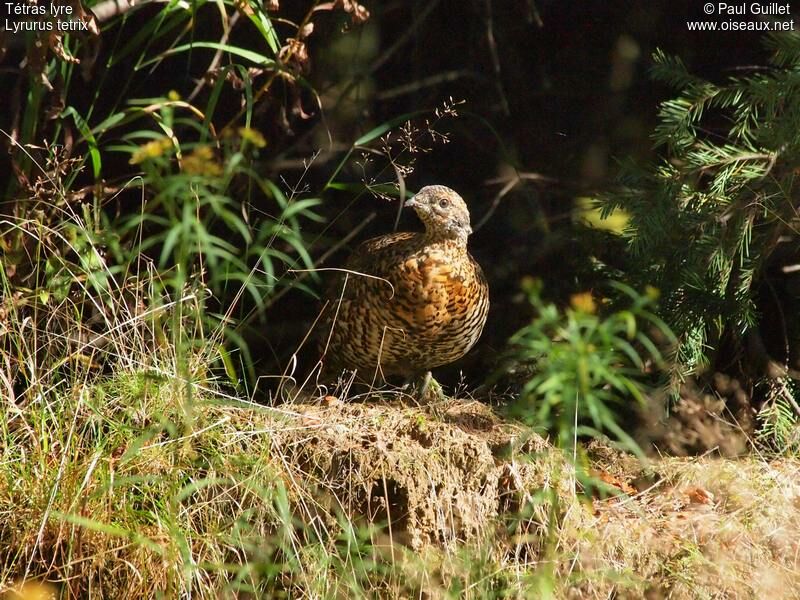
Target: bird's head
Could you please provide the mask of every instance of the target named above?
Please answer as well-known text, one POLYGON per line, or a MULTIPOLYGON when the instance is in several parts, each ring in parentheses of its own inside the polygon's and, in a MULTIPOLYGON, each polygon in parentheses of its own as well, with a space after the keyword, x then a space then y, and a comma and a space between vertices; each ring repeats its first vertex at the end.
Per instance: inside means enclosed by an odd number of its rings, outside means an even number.
POLYGON ((413 208, 424 224, 429 237, 444 239, 452 239, 466 244, 467 238, 472 232, 470 224, 470 215, 466 204, 459 194, 447 187, 439 185, 424 186, 415 196, 405 202, 405 206, 413 208))

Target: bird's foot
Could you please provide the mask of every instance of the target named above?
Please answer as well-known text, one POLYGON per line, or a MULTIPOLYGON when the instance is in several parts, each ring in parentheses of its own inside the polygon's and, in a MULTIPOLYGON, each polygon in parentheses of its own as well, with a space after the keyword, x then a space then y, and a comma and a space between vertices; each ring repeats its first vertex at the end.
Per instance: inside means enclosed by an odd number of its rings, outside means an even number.
POLYGON ((417 396, 420 401, 425 402, 429 402, 442 399, 444 398, 444 393, 441 386, 432 376, 431 372, 427 371, 421 378, 417 386, 417 396))

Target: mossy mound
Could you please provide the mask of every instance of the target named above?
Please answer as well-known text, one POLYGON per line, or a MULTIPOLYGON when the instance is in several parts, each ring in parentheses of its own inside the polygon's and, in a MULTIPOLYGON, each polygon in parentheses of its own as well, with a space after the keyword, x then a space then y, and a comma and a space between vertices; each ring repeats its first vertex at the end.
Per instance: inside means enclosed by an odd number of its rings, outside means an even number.
MULTIPOLYGON (((498 516, 524 503, 523 498, 533 490, 549 487, 555 454, 548 454, 547 465, 534 461, 514 461, 522 452, 551 453, 543 439, 518 425, 504 421, 485 405, 474 401, 446 400, 434 405, 421 408, 397 402, 312 404, 292 405, 306 427, 289 427, 277 434, 275 442, 285 449, 287 458, 297 475, 336 496, 336 501, 348 509, 351 517, 361 515, 373 523, 385 524, 393 538, 417 550, 430 543, 452 549, 458 542, 470 542, 480 539, 494 527, 498 516)), ((572 479, 572 469, 562 459, 564 482, 572 479)))

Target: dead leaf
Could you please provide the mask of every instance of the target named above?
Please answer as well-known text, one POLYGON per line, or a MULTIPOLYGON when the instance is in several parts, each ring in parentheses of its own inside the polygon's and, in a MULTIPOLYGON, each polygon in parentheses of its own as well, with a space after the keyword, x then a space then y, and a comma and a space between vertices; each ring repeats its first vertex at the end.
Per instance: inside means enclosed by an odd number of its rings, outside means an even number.
POLYGON ((298 32, 297 38, 302 40, 307 38, 313 33, 314 27, 313 22, 307 22, 298 32))
POLYGON ((297 38, 289 38, 286 44, 279 50, 279 60, 285 64, 289 65, 295 70, 302 72, 307 70, 309 63, 309 59, 308 50, 306 44, 297 38))
POLYGON ((603 471, 594 471, 592 475, 606 484, 610 486, 618 489, 625 494, 630 495, 636 494, 637 492, 630 484, 607 472, 603 471))
POLYGON ((712 492, 700 487, 694 487, 687 490, 686 494, 691 504, 711 504, 714 500, 714 496, 712 492))
POLYGON ((337 0, 334 2, 329 2, 318 4, 314 9, 314 11, 333 10, 337 8, 340 8, 350 15, 353 23, 360 24, 369 19, 370 13, 364 6, 352 0, 337 0))
POLYGON ((344 11, 351 15, 351 17, 354 23, 360 24, 369 19, 370 13, 364 6, 352 0, 341 0, 341 4, 344 11))

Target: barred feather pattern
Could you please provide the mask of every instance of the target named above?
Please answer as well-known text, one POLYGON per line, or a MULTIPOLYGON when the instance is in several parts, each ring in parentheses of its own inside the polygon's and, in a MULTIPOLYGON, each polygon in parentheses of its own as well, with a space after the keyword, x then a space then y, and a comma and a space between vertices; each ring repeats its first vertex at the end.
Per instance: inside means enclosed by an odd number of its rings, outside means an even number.
POLYGON ((363 379, 395 375, 410 378, 455 361, 468 352, 479 339, 487 318, 489 306, 489 288, 481 268, 467 250, 467 239, 471 231, 466 204, 457 193, 443 186, 426 186, 406 204, 416 210, 426 227, 425 233, 401 232, 374 238, 360 245, 347 262, 342 273, 328 290, 321 344, 327 373, 340 373, 342 369, 356 370, 363 379))

